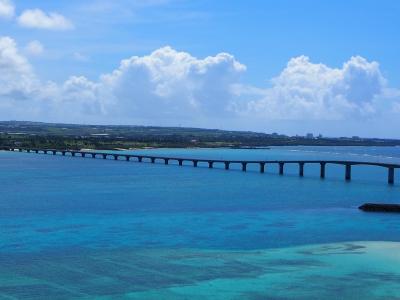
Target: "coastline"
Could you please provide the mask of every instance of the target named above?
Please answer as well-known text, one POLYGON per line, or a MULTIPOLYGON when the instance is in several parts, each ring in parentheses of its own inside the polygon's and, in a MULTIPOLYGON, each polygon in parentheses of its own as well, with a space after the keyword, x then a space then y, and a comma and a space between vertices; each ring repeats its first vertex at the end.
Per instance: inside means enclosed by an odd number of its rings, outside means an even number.
POLYGON ((189 146, 175 147, 165 146, 143 147, 121 148, 114 148, 110 149, 102 148, 85 148, 77 149, 80 151, 130 151, 141 150, 174 149, 223 149, 246 150, 268 150, 280 148, 297 147, 307 147, 328 148, 332 147, 355 148, 387 148, 396 147, 396 148, 400 147, 400 146, 380 145, 320 145, 274 145, 270 146, 263 146, 257 147, 245 146, 241 147, 219 146, 212 147, 208 146, 189 146))

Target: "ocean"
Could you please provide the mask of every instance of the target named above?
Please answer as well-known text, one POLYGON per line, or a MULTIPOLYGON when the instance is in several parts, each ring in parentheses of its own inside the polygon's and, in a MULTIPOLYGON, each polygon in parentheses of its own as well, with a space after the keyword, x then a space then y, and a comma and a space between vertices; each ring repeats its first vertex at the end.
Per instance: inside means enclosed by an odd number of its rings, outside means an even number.
MULTIPOLYGON (((326 179, 319 179, 319 165, 305 165, 305 177, 299 177, 297 165, 285 165, 285 175, 279 176, 277 166, 268 165, 264 174, 258 173, 258 165, 248 165, 248 172, 242 172, 239 165, 232 165, 232 170, 227 171, 222 164, 210 170, 205 163, 194 169, 188 162, 181 167, 172 162, 168 165, 85 158, 11 152, 0 152, 0 299, 395 299, 400 298, 400 214, 364 213, 357 208, 365 202, 400 203, 400 170, 395 171, 395 185, 387 185, 387 169, 370 166, 353 166, 351 182, 344 181, 344 166, 326 165, 326 179)), ((400 147, 300 147, 272 147, 268 149, 150 149, 125 152, 181 157, 241 160, 311 160, 316 159, 382 162, 400 164, 400 147)))

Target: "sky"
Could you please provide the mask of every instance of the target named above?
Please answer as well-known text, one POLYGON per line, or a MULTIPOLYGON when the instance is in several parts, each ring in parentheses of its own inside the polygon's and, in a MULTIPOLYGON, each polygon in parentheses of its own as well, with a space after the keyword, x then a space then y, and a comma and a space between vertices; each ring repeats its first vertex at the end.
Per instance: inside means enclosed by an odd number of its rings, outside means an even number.
POLYGON ((327 136, 355 136, 390 138, 400 138, 400 17, 400 1, 376 0, 297 0, 248 0, 244 1, 212 0, 57 0, 0 0, 0 120, 22 120, 90 124, 113 124, 183 126, 282 133, 291 135, 311 133, 327 136))

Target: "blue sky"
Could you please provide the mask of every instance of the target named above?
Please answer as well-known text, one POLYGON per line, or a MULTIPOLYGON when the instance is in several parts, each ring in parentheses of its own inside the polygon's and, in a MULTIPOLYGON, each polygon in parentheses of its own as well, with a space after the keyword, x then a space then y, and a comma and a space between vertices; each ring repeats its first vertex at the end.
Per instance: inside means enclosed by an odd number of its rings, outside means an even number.
POLYGON ((36 1, 0 0, 0 35, 3 39, 3 53, 15 53, 0 56, 0 72, 5 65, 13 76, 0 76, 0 86, 8 87, 0 96, 0 118, 26 119, 61 122, 200 126, 302 134, 309 131, 329 135, 351 135, 400 137, 394 128, 400 124, 400 61, 397 56, 400 51, 400 1, 288 1, 220 1, 152 0, 36 1), (126 67, 121 66, 121 60, 129 60, 126 67), (154 114, 153 107, 160 109, 160 114, 154 114), (17 87, 11 81, 24 83, 17 87), (13 7, 13 12, 8 11, 3 7, 13 7), (225 52, 229 56, 217 56, 225 52))

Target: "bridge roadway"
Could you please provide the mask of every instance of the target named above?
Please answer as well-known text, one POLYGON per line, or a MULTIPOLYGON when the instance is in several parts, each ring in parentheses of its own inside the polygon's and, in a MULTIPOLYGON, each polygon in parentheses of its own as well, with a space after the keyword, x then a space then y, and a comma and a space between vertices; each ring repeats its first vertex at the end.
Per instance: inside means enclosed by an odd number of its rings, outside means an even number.
POLYGON ((264 173, 266 165, 271 164, 275 164, 279 165, 279 174, 284 175, 284 168, 285 164, 298 164, 299 168, 299 176, 304 177, 304 164, 320 164, 320 177, 325 178, 326 164, 344 165, 345 180, 350 182, 351 176, 352 166, 359 165, 377 166, 380 167, 387 168, 388 174, 388 184, 394 184, 395 170, 400 168, 400 164, 394 164, 374 162, 352 161, 328 160, 269 160, 257 161, 229 160, 207 159, 172 157, 132 154, 110 153, 103 152, 85 151, 69 150, 41 149, 6 148, 5 149, 7 151, 12 151, 32 153, 36 153, 51 154, 55 155, 59 154, 65 156, 68 154, 74 157, 90 157, 95 158, 100 157, 104 159, 108 159, 108 157, 112 157, 116 160, 120 160, 122 158, 127 161, 134 159, 138 162, 142 162, 146 159, 148 162, 155 163, 161 160, 164 164, 168 165, 170 161, 177 161, 180 167, 185 162, 191 162, 195 168, 200 163, 207 163, 209 168, 213 168, 215 163, 220 163, 224 164, 226 170, 229 170, 231 164, 238 164, 242 166, 242 171, 247 171, 247 165, 252 164, 258 164, 260 173, 264 173))

